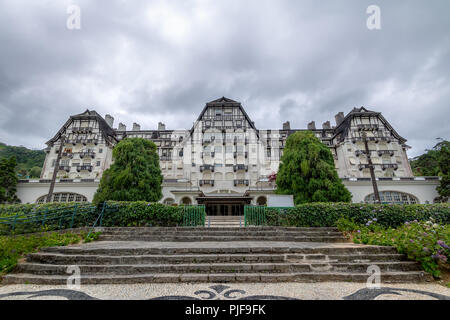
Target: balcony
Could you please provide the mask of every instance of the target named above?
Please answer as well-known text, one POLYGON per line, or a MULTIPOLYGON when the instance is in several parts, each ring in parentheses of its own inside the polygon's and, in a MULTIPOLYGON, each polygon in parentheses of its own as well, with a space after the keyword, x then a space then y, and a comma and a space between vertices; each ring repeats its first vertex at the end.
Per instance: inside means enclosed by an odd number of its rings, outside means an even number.
POLYGON ((376 124, 359 124, 361 125, 357 125, 357 127, 358 131, 375 131, 379 130, 379 126, 376 124))
POLYGON ((367 164, 359 164, 358 168, 359 168, 360 171, 364 169, 367 169, 371 167, 371 165, 367 164))
POLYGON ((215 156, 215 152, 202 152, 201 155, 202 158, 206 157, 210 157, 214 158, 215 156))
POLYGON ((61 156, 67 158, 71 158, 69 159, 73 158, 73 153, 71 152, 63 152, 61 155, 61 156))
POLYGON ((83 171, 87 171, 92 172, 92 170, 93 166, 91 165, 79 165, 81 166, 77 166, 77 170, 78 172, 83 171))
POLYGON ((381 155, 389 154, 391 157, 394 156, 394 150, 379 150, 377 151, 378 155, 379 156, 383 156, 381 155))
MULTIPOLYGON (((377 143, 381 141, 386 141, 388 143, 392 142, 390 137, 368 137, 365 139, 369 142, 371 141, 377 143)), ((352 143, 356 143, 358 141, 364 141, 362 137, 351 137, 352 143)))
POLYGON ((72 130, 73 133, 82 134, 91 133, 93 132, 93 128, 91 127, 73 127, 72 130))
POLYGON ((91 151, 86 151, 88 152, 80 152, 79 155, 80 159, 82 159, 86 157, 91 157, 92 159, 95 158, 95 152, 91 151))
POLYGON ((248 167, 247 165, 237 164, 239 165, 234 165, 233 168, 234 172, 240 171, 244 171, 246 172, 248 171, 248 167))
POLYGON ((200 172, 208 171, 213 172, 214 172, 214 166, 212 165, 204 165, 200 166, 200 172))
POLYGON ((249 180, 234 180, 234 186, 242 185, 249 186, 249 180))
POLYGON ((171 156, 163 155, 160 157, 160 161, 172 161, 172 157, 171 156))
POLYGON ((234 158, 240 157, 244 157, 247 158, 248 156, 248 152, 234 152, 234 158))
POLYGON ((211 186, 213 187, 214 185, 214 180, 199 180, 199 185, 202 186, 206 185, 211 186))
POLYGON ((63 171, 70 172, 70 166, 62 165, 61 164, 58 168, 59 171, 63 171))
POLYGON ((398 165, 396 164, 382 164, 381 167, 383 171, 387 169, 392 169, 396 170, 398 169, 398 165))

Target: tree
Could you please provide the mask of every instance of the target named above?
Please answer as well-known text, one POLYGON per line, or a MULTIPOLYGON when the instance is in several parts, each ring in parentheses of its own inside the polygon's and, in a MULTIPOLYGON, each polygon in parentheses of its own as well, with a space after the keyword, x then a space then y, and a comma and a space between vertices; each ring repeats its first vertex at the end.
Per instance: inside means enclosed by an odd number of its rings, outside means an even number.
POLYGON ((30 169, 29 174, 30 178, 39 178, 41 174, 41 168, 36 166, 30 169))
POLYGON ((440 142, 439 151, 438 163, 439 169, 439 174, 442 178, 441 179, 440 184, 437 188, 438 193, 441 195, 439 200, 443 202, 447 202, 450 196, 450 142, 446 141, 440 142))
POLYGON ((0 159, 0 203, 15 203, 20 202, 16 194, 18 178, 15 171, 17 163, 16 159, 13 155, 12 157, 0 159))
POLYGON ((161 185, 163 179, 159 165, 159 159, 156 145, 151 141, 140 138, 126 138, 118 143, 113 150, 113 156, 114 162, 109 169, 105 170, 101 179, 99 187, 94 197, 94 202, 97 203, 108 200, 125 201, 143 201, 154 202, 160 200, 162 196, 161 185))
POLYGON ((310 131, 304 132, 296 132, 288 137, 277 176, 276 180, 277 186, 277 193, 284 194, 293 194, 295 204, 311 202, 347 202, 351 201, 351 194, 345 187, 339 177, 335 169, 333 156, 329 148, 325 145, 310 131))

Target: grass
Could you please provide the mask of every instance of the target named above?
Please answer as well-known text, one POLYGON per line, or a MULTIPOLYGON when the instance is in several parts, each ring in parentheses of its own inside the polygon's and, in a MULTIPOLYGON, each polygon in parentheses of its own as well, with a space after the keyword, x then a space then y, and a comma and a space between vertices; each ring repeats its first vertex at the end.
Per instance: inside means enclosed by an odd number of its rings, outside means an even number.
POLYGON ((33 235, 11 236, 0 236, 0 278, 7 273, 13 271, 19 260, 23 258, 26 254, 36 252, 45 247, 62 246, 79 243, 84 240, 88 242, 98 239, 98 233, 92 234, 87 240, 85 232, 77 233, 66 233, 50 232, 48 233, 33 235))

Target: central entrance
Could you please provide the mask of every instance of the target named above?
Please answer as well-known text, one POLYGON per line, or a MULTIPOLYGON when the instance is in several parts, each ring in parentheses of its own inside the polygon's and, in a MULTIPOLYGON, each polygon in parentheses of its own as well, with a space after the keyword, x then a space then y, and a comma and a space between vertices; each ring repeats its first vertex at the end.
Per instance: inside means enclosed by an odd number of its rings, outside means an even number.
POLYGON ((236 194, 204 194, 196 199, 199 205, 205 205, 206 216, 244 216, 244 206, 251 203, 252 198, 244 195, 236 194))

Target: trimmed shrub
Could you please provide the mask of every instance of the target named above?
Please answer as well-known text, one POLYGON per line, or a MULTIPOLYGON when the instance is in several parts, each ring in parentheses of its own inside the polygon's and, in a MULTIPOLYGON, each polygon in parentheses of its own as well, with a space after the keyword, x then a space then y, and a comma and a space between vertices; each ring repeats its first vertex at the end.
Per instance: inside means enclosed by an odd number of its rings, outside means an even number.
POLYGON ((102 221, 102 226, 109 227, 132 227, 155 226, 161 226, 165 227, 176 226, 181 226, 183 222, 184 206, 170 206, 158 203, 151 203, 143 201, 125 202, 107 201, 108 206, 113 207, 117 206, 117 210, 105 214, 102 221))
POLYGON ((306 227, 335 227, 339 218, 344 217, 351 219, 356 223, 363 224, 371 219, 376 218, 379 224, 384 227, 396 227, 401 225, 406 221, 418 220, 419 221, 425 221, 433 218, 437 223, 446 224, 450 224, 450 204, 426 204, 404 205, 376 204, 322 203, 312 203, 308 204, 302 204, 295 207, 282 210, 267 208, 266 213, 267 225, 306 227))

